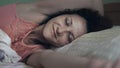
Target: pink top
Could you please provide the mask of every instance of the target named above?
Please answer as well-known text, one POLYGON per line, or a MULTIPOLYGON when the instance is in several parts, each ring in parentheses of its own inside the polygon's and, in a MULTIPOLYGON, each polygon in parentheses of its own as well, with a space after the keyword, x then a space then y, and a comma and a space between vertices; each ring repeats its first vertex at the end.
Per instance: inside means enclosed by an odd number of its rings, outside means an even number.
POLYGON ((12 43, 11 47, 23 58, 24 58, 28 55, 33 51, 40 48, 44 48, 42 46, 38 45, 26 45, 23 41, 23 40, 30 32, 30 30, 31 32, 33 28, 34 29, 37 25, 37 24, 25 21, 21 19, 16 16, 16 4, 11 4, 13 5, 1 6, 0 9, 0 28, 6 32, 10 37, 12 41, 12 43))

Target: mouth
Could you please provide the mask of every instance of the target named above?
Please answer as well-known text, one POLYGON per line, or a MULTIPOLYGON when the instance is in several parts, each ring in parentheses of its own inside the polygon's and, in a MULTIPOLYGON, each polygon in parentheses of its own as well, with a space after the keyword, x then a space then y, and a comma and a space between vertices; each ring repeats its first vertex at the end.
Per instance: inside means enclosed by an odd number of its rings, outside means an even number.
POLYGON ((55 31, 55 26, 53 24, 53 34, 56 39, 57 39, 56 30, 55 31))

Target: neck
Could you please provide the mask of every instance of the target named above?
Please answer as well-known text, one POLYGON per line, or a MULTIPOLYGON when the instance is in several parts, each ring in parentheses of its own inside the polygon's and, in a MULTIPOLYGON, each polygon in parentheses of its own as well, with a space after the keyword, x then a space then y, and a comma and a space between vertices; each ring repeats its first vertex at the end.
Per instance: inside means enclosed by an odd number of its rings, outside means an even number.
POLYGON ((45 42, 43 35, 42 34, 42 30, 44 26, 45 25, 40 25, 42 26, 39 26, 36 28, 25 38, 24 43, 28 45, 33 44, 39 44, 40 42, 45 43, 44 40, 45 42))
POLYGON ((30 33, 28 37, 24 40, 24 43, 28 45, 31 44, 39 44, 43 45, 44 48, 49 49, 53 47, 51 44, 46 43, 46 41, 43 36, 42 31, 44 27, 44 25, 40 26, 39 26, 30 33))
POLYGON ((43 42, 44 40, 43 33, 42 35, 43 31, 42 31, 44 27, 44 25, 41 25, 39 26, 33 30, 34 34, 34 36, 39 38, 39 40, 43 42))

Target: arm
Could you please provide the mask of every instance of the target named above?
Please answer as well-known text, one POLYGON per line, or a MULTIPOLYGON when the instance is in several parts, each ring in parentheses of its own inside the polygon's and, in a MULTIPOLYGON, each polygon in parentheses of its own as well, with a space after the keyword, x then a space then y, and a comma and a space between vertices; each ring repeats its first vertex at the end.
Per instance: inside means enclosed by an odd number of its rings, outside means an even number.
POLYGON ((92 0, 93 2, 93 9, 95 9, 99 11, 101 15, 104 15, 103 3, 102 0, 92 0))
POLYGON ((39 8, 44 8, 39 10, 42 10, 41 14, 42 13, 48 14, 53 13, 57 11, 59 11, 65 9, 81 8, 89 8, 97 10, 103 15, 103 7, 102 0, 37 0, 40 2, 37 2, 37 5, 39 5, 39 8))
POLYGON ((89 61, 83 58, 81 59, 76 57, 66 56, 62 54, 59 53, 59 54, 51 50, 44 50, 41 52, 33 53, 28 59, 27 64, 36 68, 41 68, 40 65, 46 68, 77 68, 82 67, 83 68, 84 65, 82 65, 86 63, 89 61))
POLYGON ((47 17, 46 15, 59 11, 61 11, 65 9, 69 9, 82 8, 89 8, 97 10, 103 15, 103 9, 101 0, 38 0, 37 2, 27 3, 17 3, 16 8, 16 12, 18 17, 20 17, 20 18, 25 20, 28 21, 32 22, 39 23, 47 17))
POLYGON ((43 50, 42 52, 38 52, 31 55, 28 59, 27 64, 29 64, 29 65, 34 67, 37 68, 43 68, 41 67, 48 68, 119 68, 120 66, 120 60, 119 60, 114 63, 98 59, 92 58, 93 59, 82 58, 84 57, 78 58, 79 57, 66 56, 62 54, 54 52, 55 51, 49 50, 43 50))

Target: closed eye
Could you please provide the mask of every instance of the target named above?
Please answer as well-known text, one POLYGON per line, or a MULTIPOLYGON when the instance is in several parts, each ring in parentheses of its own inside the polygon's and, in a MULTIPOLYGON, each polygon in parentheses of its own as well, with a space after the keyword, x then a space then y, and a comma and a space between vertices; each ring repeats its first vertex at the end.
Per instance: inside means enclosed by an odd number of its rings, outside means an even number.
POLYGON ((70 31, 68 34, 68 39, 69 43, 73 41, 74 40, 74 36, 70 31))
POLYGON ((72 25, 72 23, 71 18, 66 17, 65 20, 65 25, 68 26, 72 25))

